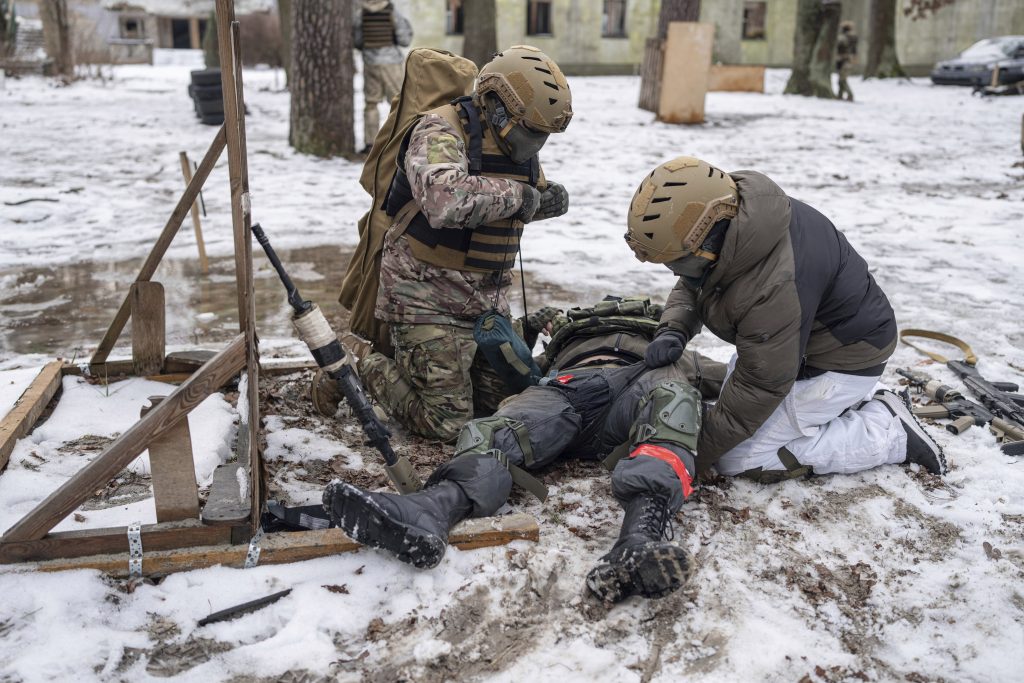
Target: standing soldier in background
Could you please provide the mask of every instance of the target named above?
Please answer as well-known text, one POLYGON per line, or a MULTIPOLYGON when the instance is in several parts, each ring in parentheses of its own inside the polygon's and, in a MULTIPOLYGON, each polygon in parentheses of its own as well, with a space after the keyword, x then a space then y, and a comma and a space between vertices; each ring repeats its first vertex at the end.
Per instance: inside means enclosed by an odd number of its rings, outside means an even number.
POLYGON ((852 91, 847 80, 851 65, 856 62, 858 36, 854 31, 854 24, 850 21, 844 21, 841 25, 836 47, 837 53, 836 67, 839 78, 839 90, 838 95, 839 99, 848 99, 851 103, 854 99, 852 91))
POLYGON ((411 43, 413 32, 410 22, 395 9, 389 0, 362 0, 362 3, 353 3, 355 15, 353 20, 354 46, 362 51, 365 107, 364 112, 364 145, 360 153, 365 154, 369 152, 380 125, 378 105, 383 101, 389 103, 401 90, 404 57, 400 47, 406 47, 411 43))

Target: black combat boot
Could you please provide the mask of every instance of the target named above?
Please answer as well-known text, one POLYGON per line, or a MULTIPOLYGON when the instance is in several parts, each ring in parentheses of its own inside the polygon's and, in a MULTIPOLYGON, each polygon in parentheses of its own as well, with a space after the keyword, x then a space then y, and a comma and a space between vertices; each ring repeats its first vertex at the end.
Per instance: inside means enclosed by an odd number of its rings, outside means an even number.
POLYGON ((650 598, 661 598, 676 590, 689 579, 690 568, 687 553, 677 545, 665 541, 666 536, 671 539, 671 513, 665 496, 647 493, 635 496, 625 503, 625 514, 620 535, 614 546, 589 573, 586 580, 587 586, 600 599, 607 602, 616 602, 635 594, 650 598))
POLYGON ((893 416, 899 419, 907 437, 906 458, 904 462, 918 464, 932 474, 943 475, 947 470, 947 465, 942 449, 923 428, 917 420, 912 411, 909 394, 906 390, 899 394, 884 388, 874 393, 874 399, 883 404, 893 416))
POLYGON ((370 492, 343 482, 333 482, 326 487, 323 497, 323 503, 333 523, 344 530, 349 536, 360 543, 392 552, 402 561, 420 568, 432 568, 441 562, 446 549, 449 529, 471 513, 473 504, 458 484, 448 480, 442 481, 421 491, 406 495, 370 492))

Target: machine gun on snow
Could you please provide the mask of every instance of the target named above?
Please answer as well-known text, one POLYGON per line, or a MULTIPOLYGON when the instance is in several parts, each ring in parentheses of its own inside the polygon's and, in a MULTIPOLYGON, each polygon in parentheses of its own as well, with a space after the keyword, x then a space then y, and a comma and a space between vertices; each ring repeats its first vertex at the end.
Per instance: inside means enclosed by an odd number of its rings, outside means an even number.
POLYGON ((1012 392, 1017 390, 1017 385, 1010 383, 990 383, 983 379, 975 369, 962 361, 951 361, 946 364, 957 373, 954 363, 974 373, 966 375, 975 380, 973 386, 964 377, 965 384, 976 393, 981 386, 979 380, 997 394, 1003 394, 1017 399, 993 396, 983 405, 964 397, 961 392, 932 378, 924 373, 906 368, 897 369, 897 373, 908 380, 909 385, 924 393, 933 403, 915 408, 913 412, 916 416, 932 419, 952 419, 945 427, 947 431, 959 435, 974 425, 989 425, 990 430, 1001 444, 1001 450, 1007 455, 1024 455, 1024 423, 1014 418, 1014 412, 1019 416, 1021 411, 1017 402, 1024 397, 1003 392, 1002 387, 1012 392), (1009 401, 1009 405, 1003 405, 1004 401, 1009 401))
POLYGON ((353 411, 370 443, 384 456, 386 472, 398 491, 404 494, 419 490, 421 485, 408 459, 404 456, 398 457, 390 445, 390 430, 376 415, 357 376, 351 367, 348 354, 318 306, 310 301, 303 299, 297 288, 288 275, 260 225, 253 224, 251 230, 278 274, 287 292, 287 299, 293 310, 292 321, 300 339, 306 344, 317 363, 337 384, 338 388, 353 411))

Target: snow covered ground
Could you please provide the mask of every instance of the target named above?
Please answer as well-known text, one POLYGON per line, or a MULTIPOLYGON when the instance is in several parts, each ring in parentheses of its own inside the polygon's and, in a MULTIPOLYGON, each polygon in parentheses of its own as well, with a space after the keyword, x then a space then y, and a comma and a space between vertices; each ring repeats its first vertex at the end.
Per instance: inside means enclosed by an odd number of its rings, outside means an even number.
MULTIPOLYGON (((131 592, 89 570, 48 576, 0 569, 0 680, 319 680, 597 680, 1020 681, 1024 664, 1024 461, 1002 455, 984 429, 954 437, 935 428, 952 468, 943 481, 899 467, 764 487, 723 478, 704 488, 676 519, 676 538, 697 560, 687 589, 660 602, 630 601, 609 610, 586 597, 582 577, 617 535, 619 512, 600 469, 576 464, 547 474, 553 494, 545 506, 519 496, 515 506, 539 518, 541 542, 449 554, 437 570, 420 572, 372 551, 249 570, 216 568, 176 575, 131 592), (198 628, 195 621, 209 613, 287 587, 291 596, 235 621, 198 628)), ((567 134, 552 137, 542 156, 547 174, 570 191, 572 206, 567 216, 540 224, 523 245, 528 277, 549 283, 557 304, 586 303, 607 293, 666 293, 673 281, 662 268, 635 263, 621 238, 628 201, 645 172, 678 153, 701 156, 728 170, 757 169, 832 218, 868 260, 902 325, 944 330, 970 341, 988 378, 1024 382, 1024 329, 1020 323, 1024 180, 1019 144, 1021 99, 980 100, 961 89, 934 88, 922 81, 853 83, 858 100, 853 104, 781 96, 786 72, 771 71, 766 95, 714 93, 707 98, 708 123, 693 127, 666 127, 636 108, 638 78, 572 78, 576 114, 567 134)), ((182 188, 177 152, 184 148, 198 161, 216 129, 196 124, 186 93, 188 66, 118 67, 111 82, 90 81, 59 89, 40 79, 7 80, 0 94, 0 314, 31 324, 17 293, 54 284, 46 273, 24 280, 26 269, 80 263, 89 270, 145 256, 182 188)), ((366 208, 355 163, 298 156, 287 146, 288 100, 279 72, 252 70, 245 73, 252 211, 280 248, 317 248, 339 255, 335 269, 310 276, 337 278, 356 236, 355 221, 366 208)), ((146 397, 169 390, 138 379, 104 388, 66 377, 63 398, 51 418, 18 446, 0 482, 0 529, 10 525, 133 420, 146 397)), ((380 473, 375 455, 351 449, 335 427, 268 407, 268 461, 321 467, 327 452, 339 471, 380 473)), ((230 402, 218 394, 192 416, 199 480, 228 455, 233 433, 230 402)), ((69 349, 56 343, 31 354, 10 350, 19 327, 0 327, 0 411, 8 408, 46 357, 69 349)), ((207 182, 206 248, 216 257, 232 250, 225 160, 207 182)), ((153 518, 146 501, 99 498, 61 528, 103 526, 153 518)), ((193 260, 196 247, 187 224, 169 253, 172 260, 193 260)), ((921 363, 916 352, 901 346, 885 379, 895 386, 893 368, 921 363)), ((694 346, 724 361, 730 348, 704 334, 694 346)), ((260 329, 268 343, 297 350, 281 326, 260 329)), ((320 492, 280 481, 293 500, 314 501, 320 492)), ((941 367, 924 365, 926 372, 952 383, 955 378, 941 367)), ((285 385, 283 394, 300 397, 302 378, 285 385)), ((144 479, 144 461, 122 477, 144 479)))

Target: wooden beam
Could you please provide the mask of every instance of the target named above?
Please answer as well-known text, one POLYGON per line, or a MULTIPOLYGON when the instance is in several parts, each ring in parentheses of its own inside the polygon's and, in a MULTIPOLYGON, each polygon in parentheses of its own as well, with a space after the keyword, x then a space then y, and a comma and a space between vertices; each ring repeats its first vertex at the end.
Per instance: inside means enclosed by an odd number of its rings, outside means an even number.
MULTIPOLYGON (((151 442, 148 449, 157 522, 172 522, 199 518, 199 501, 188 416, 186 415, 162 435, 151 442)), ((164 400, 164 396, 153 396, 149 398, 151 405, 142 408, 140 418, 144 416, 164 400)))
POLYGON ((93 460, 73 476, 7 531, 0 541, 23 541, 40 539, 61 520, 76 509, 98 488, 106 484, 157 438, 168 431, 179 420, 241 370, 245 362, 245 338, 240 334, 222 351, 148 414, 137 422, 93 460))
MULTIPOLYGON (((191 217, 199 255, 201 272, 204 274, 209 274, 209 264, 205 248, 205 244, 202 232, 201 222, 198 202, 193 202, 191 209, 191 217)), ((180 163, 186 187, 191 181, 193 173, 192 167, 187 154, 184 150, 179 153, 180 163)))
MULTIPOLYGON (((209 494, 202 511, 202 522, 212 525, 227 526, 248 523, 251 509, 251 499, 249 493, 250 476, 246 467, 236 462, 219 465, 214 472, 209 494)), ((242 425, 239 429, 239 441, 242 439, 242 425)))
MULTIPOLYGON (((362 547, 338 529, 298 532, 282 532, 267 534, 260 544, 259 565, 302 561, 339 553, 355 551, 362 547)), ((149 552, 144 537, 142 569, 145 576, 160 576, 176 572, 205 568, 216 565, 243 567, 248 545, 221 545, 149 552)), ((467 520, 456 526, 450 534, 450 543, 463 550, 502 545, 518 540, 538 541, 539 532, 536 522, 530 515, 519 513, 513 515, 467 520)), ((114 576, 125 577, 128 571, 127 553, 67 559, 60 559, 23 565, 27 569, 39 571, 56 571, 87 568, 98 569, 114 576)), ((222 529, 230 527, 211 527, 222 529)))
MULTIPOLYGON (((226 140, 231 194, 232 218, 240 331, 246 336, 247 397, 247 441, 252 509, 259 510, 262 504, 261 467, 259 451, 259 357, 255 326, 255 305, 252 258, 251 203, 247 165, 247 151, 240 37, 240 25, 235 19, 234 0, 215 0, 224 107, 226 140)), ((258 524, 258 515, 252 515, 251 523, 254 534, 258 524)))
MULTIPOLYGON (((82 557, 93 555, 128 552, 128 541, 125 527, 89 529, 51 533, 39 540, 8 542, 0 542, 0 564, 82 557)), ((156 551, 198 546, 223 544, 231 542, 232 528, 223 526, 217 527, 204 525, 198 519, 175 522, 144 525, 141 530, 144 551, 156 551)))
MULTIPOLYGON (((181 197, 141 269, 136 282, 149 281, 152 277, 180 227, 184 218, 197 198, 202 187, 224 148, 226 141, 225 129, 222 125, 207 152, 181 197)), ((126 297, 90 361, 90 365, 97 366, 104 363, 130 317, 130 301, 126 297)), ((99 372, 98 368, 92 372, 99 372)))
POLYGON ((164 289, 161 283, 151 281, 131 283, 129 294, 132 324, 132 357, 134 374, 139 376, 161 374, 166 348, 165 306, 164 289))
MULTIPOLYGON (((260 361, 261 375, 278 376, 318 368, 313 358, 265 358, 260 361)), ((156 381, 183 381, 202 366, 202 362, 183 361, 176 351, 165 357, 164 374, 144 377, 156 381)), ((118 379, 133 376, 132 361, 126 359, 108 360, 101 366, 106 372, 98 378, 118 379)), ((61 373, 66 376, 84 376, 97 377, 75 364, 65 363, 61 369, 61 373)), ((209 357, 213 356, 216 352, 209 351, 209 357)))
POLYGON ((31 432, 44 409, 61 385, 63 362, 58 360, 47 364, 17 400, 12 408, 0 423, 0 472, 4 469, 17 441, 31 432))

